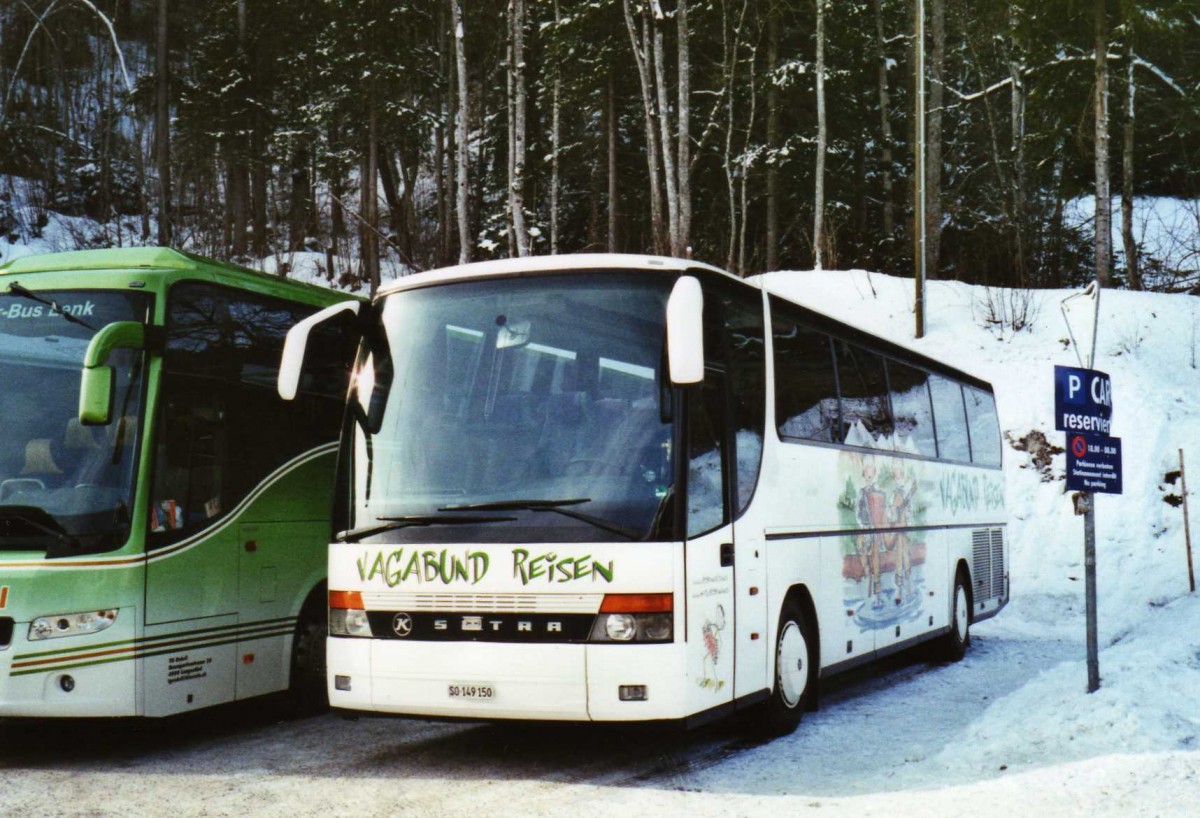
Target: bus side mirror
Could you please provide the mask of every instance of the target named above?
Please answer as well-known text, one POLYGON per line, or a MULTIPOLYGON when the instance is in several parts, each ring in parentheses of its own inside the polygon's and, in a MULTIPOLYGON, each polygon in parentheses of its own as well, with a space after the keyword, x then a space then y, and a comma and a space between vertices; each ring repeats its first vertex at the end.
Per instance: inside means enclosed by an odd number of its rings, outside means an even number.
POLYGON ((668 301, 666 310, 667 330, 667 356, 671 382, 679 387, 702 383, 704 376, 703 315, 703 295, 699 281, 692 276, 682 276, 676 281, 668 301))
POLYGON ((117 348, 140 350, 145 349, 146 337, 146 326, 136 321, 121 321, 109 324, 98 331, 89 344, 85 355, 82 373, 79 403, 79 419, 82 425, 108 425, 112 418, 112 406, 115 378, 113 369, 106 364, 110 355, 117 348))
POLYGON ((283 400, 293 400, 297 393, 302 372, 309 335, 315 327, 332 319, 344 312, 349 312, 356 316, 360 314, 362 301, 344 301, 330 306, 299 322, 287 332, 277 383, 277 390, 283 400))

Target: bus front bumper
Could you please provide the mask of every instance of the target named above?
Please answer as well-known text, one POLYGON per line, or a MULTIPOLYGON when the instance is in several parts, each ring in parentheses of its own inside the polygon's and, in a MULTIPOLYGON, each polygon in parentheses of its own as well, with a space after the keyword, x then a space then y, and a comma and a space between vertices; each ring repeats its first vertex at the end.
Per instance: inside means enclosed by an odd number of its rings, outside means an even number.
POLYGON ((580 721, 653 721, 679 719, 687 715, 683 646, 675 643, 636 645, 403 642, 391 640, 330 637, 326 645, 330 705, 337 709, 444 718, 580 721), (643 688, 646 698, 627 698, 640 692, 643 688))
POLYGON ((55 639, 28 641, 29 622, 15 622, 10 643, 0 651, 0 717, 120 717, 137 715, 137 664, 133 643, 134 608, 122 608, 113 627, 98 633, 55 639))

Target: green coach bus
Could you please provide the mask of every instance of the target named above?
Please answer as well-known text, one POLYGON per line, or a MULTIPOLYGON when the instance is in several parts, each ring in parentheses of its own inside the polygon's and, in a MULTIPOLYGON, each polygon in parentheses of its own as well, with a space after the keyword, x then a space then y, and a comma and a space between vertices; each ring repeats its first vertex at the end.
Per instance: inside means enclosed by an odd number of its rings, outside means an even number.
POLYGON ((357 338, 339 326, 311 348, 294 402, 282 401, 275 388, 286 331, 308 316, 350 296, 167 249, 137 247, 25 257, 0 266, 0 717, 165 716, 290 688, 309 705, 324 697, 325 578, 331 490, 350 352, 341 338, 357 338))

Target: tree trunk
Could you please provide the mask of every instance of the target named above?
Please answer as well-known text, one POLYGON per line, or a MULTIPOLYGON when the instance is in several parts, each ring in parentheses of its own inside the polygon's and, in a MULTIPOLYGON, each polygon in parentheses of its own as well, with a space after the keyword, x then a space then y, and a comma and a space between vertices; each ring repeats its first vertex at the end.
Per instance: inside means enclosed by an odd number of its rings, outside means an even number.
POLYGON ((725 103, 726 121, 722 163, 725 177, 729 230, 725 268, 742 276, 745 272, 735 267, 738 247, 739 227, 738 200, 736 193, 736 175, 734 171, 733 138, 736 125, 736 102, 734 94, 737 78, 738 57, 740 48, 740 27, 736 27, 731 35, 728 31, 729 25, 725 9, 723 9, 722 26, 723 57, 722 61, 723 83, 722 93, 725 103))
POLYGON ((678 88, 677 159, 679 209, 678 220, 678 255, 691 258, 691 227, 692 217, 690 151, 690 61, 689 28, 687 12, 688 7, 687 0, 678 0, 676 15, 677 28, 678 70, 677 84, 678 88))
POLYGON ((468 122, 469 106, 467 78, 467 61, 465 51, 465 35, 462 10, 462 0, 450 0, 455 43, 456 74, 458 90, 458 111, 456 131, 456 160, 457 218, 459 226, 459 264, 465 264, 471 261, 471 246, 468 199, 469 195, 468 166, 468 122))
POLYGON ((890 260, 894 251, 895 233, 895 210, 893 189, 894 185, 892 173, 894 161, 893 152, 894 137, 890 115, 890 86, 888 72, 888 59, 886 51, 886 37, 882 9, 882 0, 873 0, 876 31, 876 51, 881 132, 881 152, 880 157, 882 197, 883 201, 882 212, 883 235, 880 243, 884 252, 884 258, 890 260))
POLYGON ((380 145, 379 150, 380 158, 378 170, 380 183, 384 199, 388 206, 389 214, 388 225, 392 232, 399 233, 404 216, 403 212, 403 205, 401 201, 394 171, 391 160, 391 149, 385 145, 380 145))
POLYGON ((290 180, 291 184, 291 192, 288 211, 289 234, 288 249, 294 252, 304 249, 310 218, 312 194, 309 167, 310 160, 307 145, 302 143, 296 150, 293 156, 290 180))
MULTIPOLYGON (((744 276, 748 271, 749 260, 748 255, 747 231, 749 206, 749 196, 748 191, 750 174, 747 167, 744 163, 740 179, 740 205, 741 215, 738 242, 738 255, 737 270, 739 275, 744 276)), ((750 67, 750 90, 749 111, 745 131, 745 140, 742 150, 743 157, 749 155, 753 141, 757 112, 758 96, 757 92, 758 84, 754 68, 757 64, 757 42, 751 46, 750 67)), ((741 28, 739 23, 739 40, 741 28)))
POLYGON ((607 175, 608 179, 607 202, 608 229, 607 234, 607 248, 610 253, 617 253, 618 241, 618 177, 617 166, 618 120, 616 104, 614 73, 609 69, 606 92, 607 134, 607 175))
POLYGON ((235 136, 230 147, 229 166, 229 188, 228 195, 230 203, 230 252, 232 257, 242 259, 248 255, 247 239, 249 220, 249 182, 244 159, 239 148, 242 139, 235 136))
POLYGON ((1097 2, 1095 13, 1095 55, 1094 139, 1095 145, 1094 172, 1095 176, 1095 221, 1094 254, 1097 278, 1102 286, 1108 286, 1111 275, 1111 196, 1109 170, 1108 99, 1108 71, 1107 67, 1108 25, 1105 2, 1097 2))
POLYGON ((1019 58, 1023 51, 1018 32, 1017 6, 1009 8, 1010 54, 1008 64, 1011 83, 1010 97, 1011 147, 1010 151, 1012 194, 1012 210, 1013 232, 1016 244, 1014 263, 1016 283, 1019 288, 1026 288, 1030 285, 1028 279, 1027 200, 1025 158, 1025 92, 1022 65, 1019 58))
POLYGON ((257 113, 252 119, 251 150, 250 176, 251 184, 251 216, 253 244, 253 255, 257 258, 264 258, 268 252, 268 232, 269 228, 267 211, 268 183, 268 162, 261 118, 257 113))
POLYGON ((945 34, 945 0, 930 0, 930 22, 931 44, 929 51, 929 101, 927 117, 925 180, 926 212, 926 278, 935 278, 939 277, 940 261, 940 242, 942 230, 942 199, 941 192, 942 170, 942 132, 944 96, 945 34))
MULTIPOLYGON (((553 73, 552 101, 551 150, 550 230, 550 254, 559 254, 559 203, 560 181, 561 111, 561 92, 562 88, 561 61, 556 48, 553 73)), ((554 0, 553 4, 555 25, 554 41, 557 46, 561 35, 558 29, 562 22, 559 0, 554 0)))
POLYGON ((767 127, 766 137, 768 153, 774 161, 768 161, 766 171, 766 212, 765 267, 768 272, 780 269, 780 181, 778 151, 780 147, 780 95, 774 77, 779 65, 780 27, 779 0, 768 0, 767 33, 768 46, 767 127))
POLYGON ((367 121, 367 142, 361 178, 361 212, 362 226, 361 230, 362 278, 369 286, 369 290, 372 295, 377 291, 380 284, 380 261, 378 203, 379 153, 378 146, 378 120, 374 93, 372 88, 367 95, 368 116, 367 121))
POLYGON ((155 147, 156 163, 159 180, 157 242, 161 246, 168 246, 172 243, 171 214, 171 195, 169 101, 168 0, 159 0, 157 12, 156 41, 156 92, 155 147))
POLYGON ((648 23, 652 31, 654 70, 654 81, 657 99, 658 121, 661 138, 661 146, 665 184, 668 225, 668 243, 671 254, 677 257, 682 256, 684 251, 680 244, 679 193, 676 157, 672 146, 668 81, 665 66, 665 48, 663 35, 664 17, 659 0, 651 0, 651 13, 648 23))
POLYGON ((651 81, 648 63, 649 56, 647 24, 643 19, 640 44, 629 0, 623 0, 623 10, 639 77, 644 116, 651 213, 651 225, 655 252, 661 255, 664 251, 661 189, 659 185, 659 146, 655 120, 657 116, 651 92, 651 81))
POLYGON ((510 186, 510 198, 517 253, 521 258, 530 255, 529 235, 525 220, 525 174, 527 131, 527 96, 525 74, 525 57, 524 34, 526 17, 524 0, 510 0, 510 6, 513 46, 513 62, 511 69, 513 73, 514 101, 514 129, 513 145, 514 153, 510 186))
MULTIPOLYGON (((1134 45, 1131 32, 1127 30, 1126 101, 1125 119, 1123 133, 1123 160, 1121 212, 1122 218, 1122 241, 1124 248, 1129 289, 1134 290, 1143 290, 1140 268, 1138 248, 1133 228, 1133 217, 1135 189, 1135 130, 1136 116, 1135 97, 1136 91, 1134 45)), ((1133 25, 1127 20, 1127 27, 1133 25)))
POLYGON ((813 235, 814 269, 821 270, 823 265, 824 229, 824 178, 827 143, 827 129, 824 86, 825 66, 825 0, 816 0, 816 86, 817 134, 815 180, 813 235))

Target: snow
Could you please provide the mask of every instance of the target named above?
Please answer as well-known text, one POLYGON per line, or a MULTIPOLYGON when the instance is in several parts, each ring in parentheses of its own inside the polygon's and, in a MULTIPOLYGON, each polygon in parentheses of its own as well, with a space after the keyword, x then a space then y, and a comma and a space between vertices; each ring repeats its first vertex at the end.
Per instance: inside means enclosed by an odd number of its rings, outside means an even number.
MULTIPOLYGON (((0 750, 0 812, 61 813, 64 794, 87 814, 148 814, 379 815, 683 815, 696 816, 818 814, 826 816, 965 815, 1194 815, 1200 788, 1200 597, 1189 593, 1182 510, 1163 501, 1181 488, 1168 480, 1183 449, 1192 464, 1200 464, 1200 410, 1187 387, 1199 383, 1196 298, 1109 290, 1101 294, 1096 366, 1113 376, 1115 434, 1124 440, 1124 495, 1097 497, 1097 562, 1101 689, 1086 694, 1081 521, 1063 487, 1064 455, 1054 454, 1045 470, 1010 445, 1036 431, 1057 447, 1065 442, 1053 423, 1053 365, 1079 366, 1058 307, 1068 291, 1007 292, 942 281, 928 281, 927 337, 912 340, 912 281, 854 270, 769 274, 769 286, 805 304, 982 377, 994 384, 1004 445, 1013 602, 998 616, 975 627, 968 657, 954 665, 932 665, 908 657, 830 683, 817 713, 808 714, 794 735, 725 753, 729 726, 680 738, 616 738, 580 727, 543 729, 365 720, 346 724, 332 717, 230 730, 225 748, 201 738, 106 762, 83 751, 28 757, 0 750), (1025 318, 1029 328, 1018 333, 990 319, 999 313, 1025 318), (656 763, 682 754, 700 761, 656 772, 656 763)), ((291 268, 315 276, 321 254, 294 254, 291 268)))

